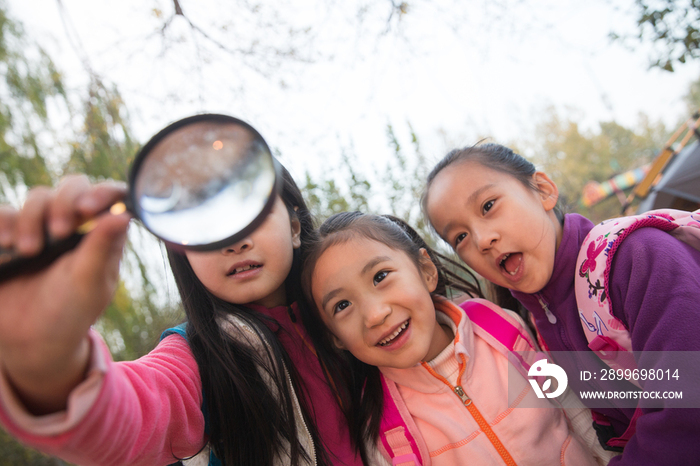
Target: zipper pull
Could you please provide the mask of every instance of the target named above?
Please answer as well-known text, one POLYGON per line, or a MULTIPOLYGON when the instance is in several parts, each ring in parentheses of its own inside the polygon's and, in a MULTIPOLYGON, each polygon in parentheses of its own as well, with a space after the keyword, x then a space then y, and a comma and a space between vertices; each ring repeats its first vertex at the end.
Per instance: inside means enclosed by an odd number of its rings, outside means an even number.
POLYGON ((464 391, 462 387, 458 385, 454 389, 455 394, 460 397, 460 398, 465 406, 468 406, 472 404, 472 401, 464 391))
POLYGON ((557 320, 556 316, 552 313, 548 307, 547 303, 538 295, 537 297, 539 302, 539 303, 544 310, 548 320, 551 324, 556 324, 557 320))
POLYGON ((291 306, 288 306, 287 308, 290 318, 293 323, 296 323, 297 321, 296 317, 291 306))

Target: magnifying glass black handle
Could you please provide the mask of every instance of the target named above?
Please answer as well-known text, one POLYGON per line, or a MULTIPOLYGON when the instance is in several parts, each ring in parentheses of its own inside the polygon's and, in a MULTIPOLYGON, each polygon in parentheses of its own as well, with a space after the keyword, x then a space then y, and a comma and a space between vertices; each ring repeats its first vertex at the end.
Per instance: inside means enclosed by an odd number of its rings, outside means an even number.
POLYGON ((77 233, 77 232, 66 238, 59 240, 48 240, 41 252, 32 256, 21 256, 12 250, 7 250, 0 247, 0 282, 16 277, 20 275, 33 273, 47 267, 63 254, 75 248, 84 236, 84 233, 77 233))
MULTIPOLYGON (((43 249, 35 255, 29 256, 24 256, 17 254, 13 249, 9 249, 0 248, 0 283, 8 279, 24 274, 34 273, 47 267, 63 254, 75 248, 86 234, 92 230, 96 225, 95 219, 91 219, 81 224, 74 233, 67 237, 59 240, 51 239, 46 234, 43 249)), ((108 212, 112 214, 119 214, 129 209, 125 202, 117 202, 103 212, 98 215, 108 212)))

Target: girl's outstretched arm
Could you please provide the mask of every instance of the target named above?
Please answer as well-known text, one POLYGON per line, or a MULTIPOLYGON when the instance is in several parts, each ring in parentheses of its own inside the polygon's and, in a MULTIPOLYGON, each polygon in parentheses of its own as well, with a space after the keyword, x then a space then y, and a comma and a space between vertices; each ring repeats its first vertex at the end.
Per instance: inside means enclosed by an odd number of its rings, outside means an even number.
MULTIPOLYGON (((28 410, 36 415, 64 410, 69 392, 83 380, 90 355, 90 341, 87 336, 88 330, 112 298, 118 279, 119 265, 129 220, 129 213, 116 215, 100 214, 96 219, 96 227, 85 236, 77 248, 60 257, 47 268, 35 273, 18 276, 0 283, 0 359, 1 369, 28 410)), ((123 183, 107 182, 91 186, 86 176, 72 176, 63 180, 55 190, 40 186, 30 191, 22 208, 18 211, 8 206, 0 206, 0 247, 15 247, 21 254, 32 255, 42 249, 46 235, 58 239, 69 236, 80 224, 103 211, 126 194, 126 187, 123 183)))

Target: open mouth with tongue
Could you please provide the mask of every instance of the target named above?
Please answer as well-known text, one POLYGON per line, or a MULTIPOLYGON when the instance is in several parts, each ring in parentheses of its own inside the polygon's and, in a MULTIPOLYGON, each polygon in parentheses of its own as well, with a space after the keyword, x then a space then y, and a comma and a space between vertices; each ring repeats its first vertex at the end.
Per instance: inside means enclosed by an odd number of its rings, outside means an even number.
POLYGON ((511 276, 515 276, 519 270, 522 262, 522 253, 508 253, 503 256, 499 263, 499 265, 505 272, 511 276))

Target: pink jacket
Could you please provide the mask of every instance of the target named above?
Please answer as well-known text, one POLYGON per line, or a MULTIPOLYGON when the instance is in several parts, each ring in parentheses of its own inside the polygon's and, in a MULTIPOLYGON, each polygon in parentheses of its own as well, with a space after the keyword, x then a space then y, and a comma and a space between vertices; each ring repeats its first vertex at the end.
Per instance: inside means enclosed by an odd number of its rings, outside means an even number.
POLYGON ((162 465, 173 463, 175 457, 188 457, 194 455, 205 445, 204 420, 201 409, 202 398, 201 384, 196 362, 185 340, 179 337, 167 337, 152 352, 136 361, 113 363, 105 344, 95 331, 90 332, 93 347, 91 368, 85 381, 74 390, 69 399, 67 411, 39 417, 32 416, 25 411, 4 377, 0 378, 1 420, 7 431, 22 442, 42 451, 74 463, 106 466, 131 464, 162 465))
MULTIPOLYGON (((455 341, 432 361, 406 369, 382 368, 383 374, 395 383, 427 446, 433 466, 467 464, 471 466, 509 464, 488 437, 492 434, 518 466, 574 465, 578 466, 597 465, 592 455, 570 431, 564 413, 545 400, 536 397, 529 383, 511 367, 509 380, 509 363, 506 357, 482 337, 476 335, 472 324, 461 309, 448 301, 436 302, 439 322, 450 326, 455 333, 455 341), (455 386, 460 385, 472 402, 469 409, 445 382, 455 386), (462 378, 458 380, 462 355, 465 362, 462 378), (517 395, 509 407, 509 390, 517 395)), ((498 307, 497 312, 521 329, 521 323, 498 307)))
MULTIPOLYGON (((190 458, 206 447, 207 439, 204 430, 201 381, 196 361, 185 339, 176 335, 165 337, 153 351, 136 361, 114 363, 105 344, 97 332, 91 331, 92 359, 87 377, 69 396, 67 411, 39 417, 29 415, 0 371, 0 422, 11 435, 36 449, 80 465, 141 465, 154 466, 174 463, 176 458, 190 458)), ((255 311, 267 313, 285 330, 279 332, 279 338, 307 385, 314 417, 326 447, 348 465, 361 465, 360 458, 354 456, 342 417, 328 385, 322 375, 320 366, 303 327, 295 323, 298 319, 298 309, 294 306, 268 309, 257 306, 255 311)), ((301 444, 310 452, 311 464, 315 463, 315 453, 302 416, 298 411, 297 424, 301 444)), ((373 458, 372 464, 385 464, 382 458, 373 458)), ((251 338, 251 344, 265 345, 262 341, 251 338)), ((237 320, 233 325, 246 326, 237 320)), ((370 451, 374 455, 380 456, 378 451, 370 451)))

